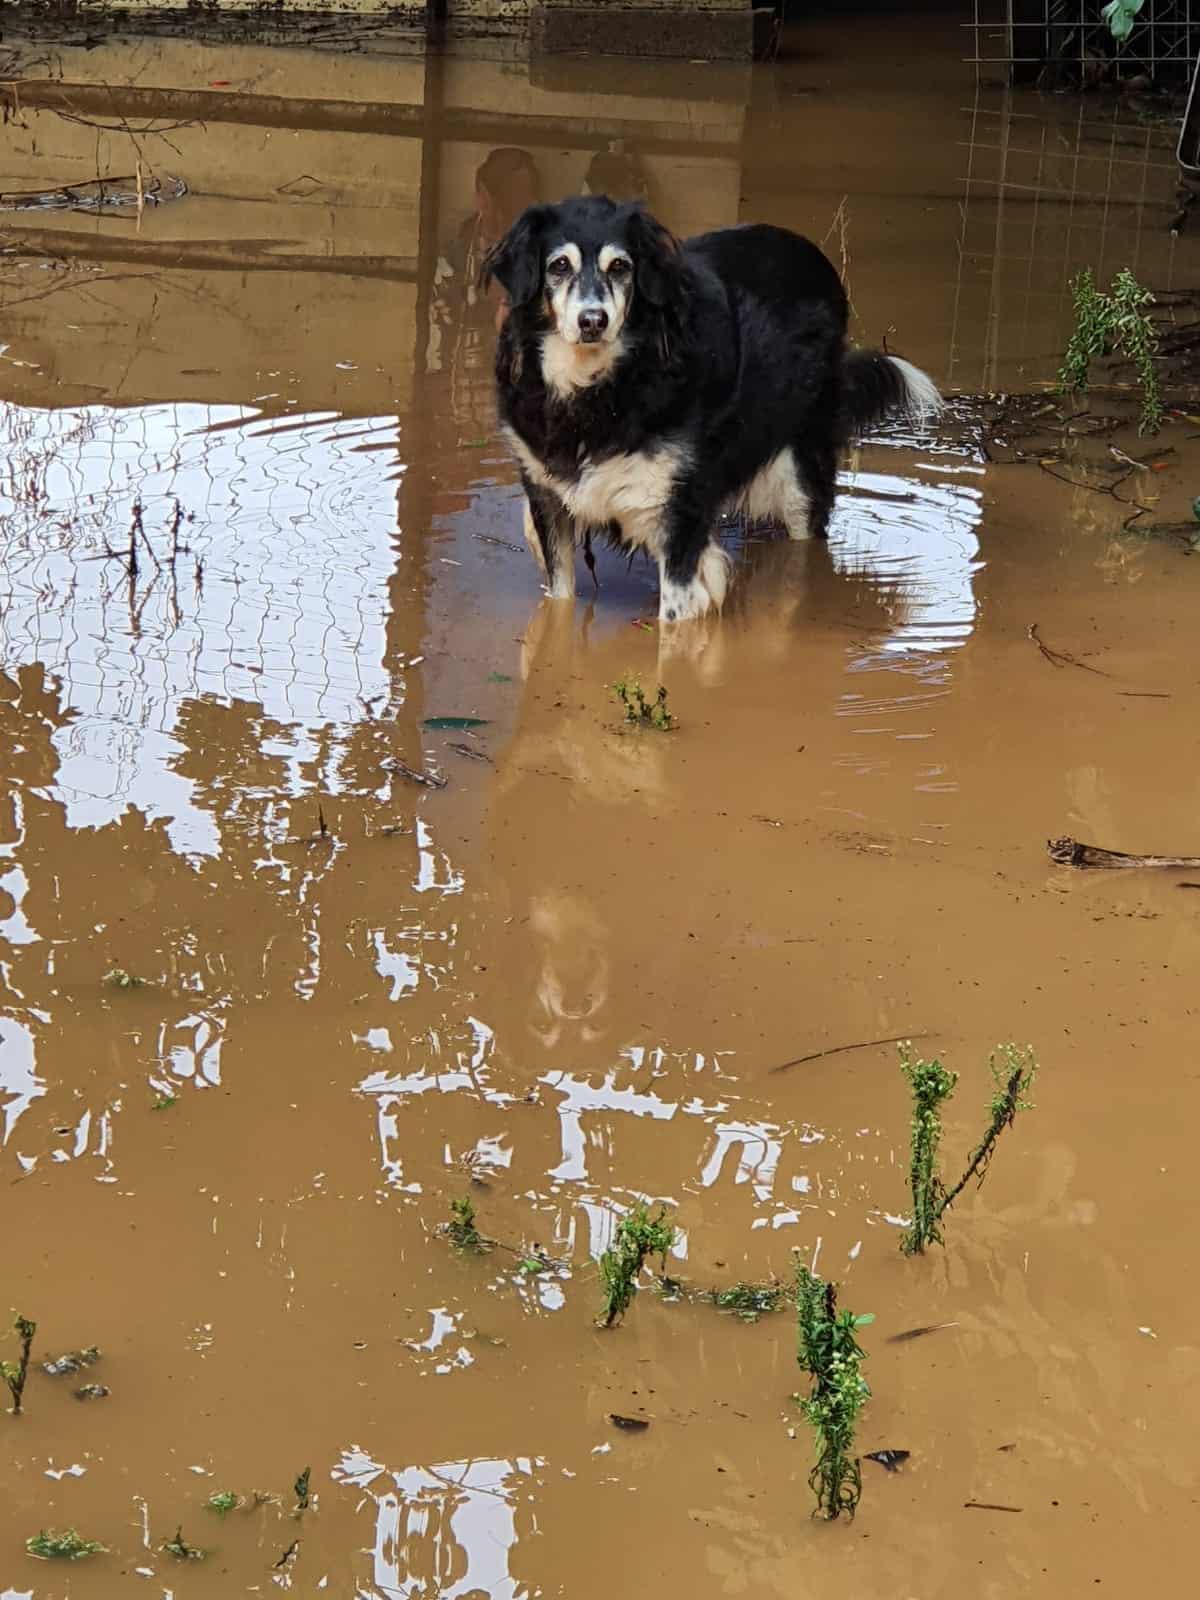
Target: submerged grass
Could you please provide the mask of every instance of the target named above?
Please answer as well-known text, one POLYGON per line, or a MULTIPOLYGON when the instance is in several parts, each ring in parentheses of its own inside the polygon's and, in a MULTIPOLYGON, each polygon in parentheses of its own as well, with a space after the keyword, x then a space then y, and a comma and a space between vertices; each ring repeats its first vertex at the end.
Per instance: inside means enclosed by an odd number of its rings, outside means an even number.
POLYGON ((26 1549, 32 1555, 41 1559, 80 1560, 106 1552, 106 1548, 99 1542, 85 1539, 73 1529, 67 1529, 58 1534, 51 1530, 43 1530, 26 1541, 26 1549))
POLYGON ((108 987, 122 989, 139 988, 145 986, 148 980, 120 968, 113 968, 104 974, 103 981, 108 987))
POLYGON ((466 1252, 479 1252, 487 1248, 487 1242, 477 1229, 475 1209, 469 1195, 450 1200, 451 1219, 445 1226, 446 1232, 456 1250, 466 1252))
POLYGON ((184 1538, 181 1524, 172 1539, 165 1542, 162 1546, 162 1550, 176 1559, 182 1561, 203 1561, 207 1555, 207 1551, 200 1547, 191 1546, 184 1538))
POLYGON ((659 684, 654 701, 648 700, 637 676, 631 673, 612 684, 612 691, 623 708, 625 721, 630 724, 654 728, 660 731, 670 731, 674 726, 675 719, 668 706, 666 688, 659 684))
POLYGON ((1006 1042, 991 1054, 990 1065, 994 1088, 989 1107, 989 1120, 982 1139, 973 1150, 961 1178, 947 1191, 940 1176, 941 1105, 952 1096, 959 1077, 936 1060, 927 1062, 913 1056, 908 1045, 901 1047, 901 1067, 913 1094, 910 1165, 913 1221, 900 1240, 904 1254, 923 1253, 929 1243, 944 1243, 941 1225, 944 1215, 972 1179, 983 1182, 1001 1132, 1012 1124, 1019 1110, 1032 1108, 1027 1096, 1038 1071, 1033 1049, 1006 1042))
POLYGON ((665 1206, 652 1218, 646 1205, 641 1203, 618 1223, 613 1247, 600 1256, 599 1267, 604 1293, 604 1304, 599 1321, 601 1326, 609 1328, 622 1319, 637 1292, 637 1281, 647 1256, 657 1254, 662 1257, 664 1270, 666 1254, 674 1242, 676 1229, 668 1222, 665 1206))
POLYGON ((12 1401, 11 1411, 14 1416, 21 1415, 24 1390, 28 1372, 33 1337, 36 1332, 36 1323, 17 1313, 14 1323, 14 1330, 20 1342, 20 1353, 16 1363, 0 1359, 0 1375, 8 1387, 12 1401))
POLYGON ((853 1450, 856 1421, 871 1393, 859 1369, 866 1356, 856 1341, 857 1330, 875 1320, 871 1314, 858 1315, 837 1309, 835 1285, 823 1282, 805 1266, 797 1264, 796 1293, 799 1365, 813 1377, 810 1394, 798 1401, 815 1434, 818 1457, 808 1480, 817 1502, 817 1514, 831 1521, 843 1513, 853 1517, 861 1496, 861 1466, 853 1450))

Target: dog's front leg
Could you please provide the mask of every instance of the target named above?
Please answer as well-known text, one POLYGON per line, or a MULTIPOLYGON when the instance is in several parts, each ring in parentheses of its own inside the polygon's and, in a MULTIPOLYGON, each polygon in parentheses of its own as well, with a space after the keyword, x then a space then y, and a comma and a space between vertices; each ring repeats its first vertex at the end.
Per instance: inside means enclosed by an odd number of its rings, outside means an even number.
POLYGON ((526 481, 526 504, 524 516, 525 537, 541 568, 547 589, 553 598, 573 599, 576 591, 575 556, 575 533, 573 521, 565 505, 552 493, 526 481))
POLYGON ((713 536, 718 512, 717 503, 693 487, 684 485, 676 487, 665 509, 662 540, 658 555, 660 574, 660 623, 671 623, 697 619, 723 606, 729 582, 730 561, 713 536))

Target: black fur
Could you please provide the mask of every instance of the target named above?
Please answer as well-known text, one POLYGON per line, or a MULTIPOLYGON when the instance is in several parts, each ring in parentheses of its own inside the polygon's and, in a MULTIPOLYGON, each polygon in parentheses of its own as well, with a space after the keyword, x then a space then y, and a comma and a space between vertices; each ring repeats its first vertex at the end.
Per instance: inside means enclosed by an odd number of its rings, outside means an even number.
MULTIPOLYGON (((731 227, 680 243, 639 207, 592 197, 530 208, 490 255, 483 269, 507 290, 511 308, 499 339, 496 372, 501 420, 548 473, 566 485, 578 484, 582 464, 649 450, 666 441, 682 444, 689 460, 663 509, 660 544, 663 573, 679 584, 691 583, 722 508, 782 450, 791 447, 809 503, 809 532, 824 537, 834 501, 838 452, 852 434, 906 403, 905 380, 885 355, 846 352, 847 298, 837 272, 816 245, 786 230, 766 225, 731 227), (634 288, 623 331, 622 355, 603 378, 563 399, 546 388, 540 346, 553 325, 541 277, 547 255, 568 239, 597 252, 603 243, 620 243, 635 263, 634 288)), ((525 474, 525 486, 550 577, 558 561, 573 560, 573 542, 589 530, 575 527, 560 497, 525 474)), ((603 530, 620 539, 622 528, 603 530)))

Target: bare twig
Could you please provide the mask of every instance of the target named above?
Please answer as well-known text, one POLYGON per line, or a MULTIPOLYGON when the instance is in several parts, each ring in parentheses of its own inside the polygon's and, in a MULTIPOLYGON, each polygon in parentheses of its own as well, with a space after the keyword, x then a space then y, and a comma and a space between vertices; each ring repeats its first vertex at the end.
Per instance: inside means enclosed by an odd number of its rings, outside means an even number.
POLYGON ((771 1074, 780 1072, 789 1068, 842 1053, 889 1044, 930 1037, 929 1033, 914 1033, 910 1032, 902 1035, 856 1042, 822 1049, 785 1062, 770 1069, 771 1074))
POLYGON ((1038 629, 1038 623, 1030 624, 1027 630, 1027 637, 1036 644, 1043 657, 1057 668, 1072 666, 1103 677, 1112 677, 1113 675, 1087 663, 1070 654, 1054 650, 1047 646, 1041 638, 1038 629))

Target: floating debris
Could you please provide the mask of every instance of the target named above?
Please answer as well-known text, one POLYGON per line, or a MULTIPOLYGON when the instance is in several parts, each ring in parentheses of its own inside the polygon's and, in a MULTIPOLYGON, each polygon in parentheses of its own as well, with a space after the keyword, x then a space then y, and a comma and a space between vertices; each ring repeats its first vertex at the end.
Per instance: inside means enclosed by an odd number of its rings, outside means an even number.
POLYGON ((645 1431, 649 1426, 649 1419, 636 1418, 616 1413, 608 1413, 608 1419, 613 1425, 622 1430, 634 1432, 645 1431))
POLYGON ((1077 868, 1120 869, 1151 868, 1174 870, 1190 870, 1200 868, 1200 856, 1187 856, 1127 854, 1081 843, 1066 835, 1046 842, 1052 861, 1077 868))
POLYGON ((49 1376, 70 1375, 96 1363, 101 1358, 101 1352, 98 1347, 88 1347, 78 1351, 68 1352, 58 1357, 42 1363, 42 1370, 49 1376))
POLYGON ((439 774, 416 770, 397 758, 383 762, 383 770, 394 774, 416 784, 433 789, 442 789, 446 787, 448 780, 439 774))
POLYGON ((946 1329, 959 1326, 958 1321, 948 1321, 937 1324, 919 1326, 890 1336, 885 1342, 892 1343, 907 1342, 946 1329))
POLYGON ((188 193, 187 186, 180 178, 169 178, 166 184, 156 178, 146 179, 142 174, 127 177, 99 178, 77 184, 65 184, 57 189, 0 192, 0 211, 68 210, 95 213, 125 210, 140 210, 147 206, 168 203, 181 198, 188 193))
POLYGON ((81 1386, 74 1391, 74 1396, 77 1400, 86 1401, 106 1398, 110 1396, 111 1390, 105 1385, 96 1383, 81 1386))
POLYGON ((740 1282, 728 1288, 711 1292, 712 1302, 721 1310, 735 1313, 747 1322, 756 1322, 761 1315, 779 1310, 785 1298, 785 1288, 779 1283, 758 1283, 740 1282))
POLYGON ((114 968, 104 975, 103 982, 110 987, 124 989, 138 988, 146 985, 147 980, 119 968, 114 968))
POLYGON ((274 1564, 276 1570, 281 1569, 288 1565, 298 1553, 300 1540, 296 1539, 284 1550, 280 1557, 274 1564))
POLYGON ((425 729, 436 731, 455 730, 469 730, 474 728, 488 725, 488 719, 469 716, 434 716, 423 720, 422 725, 425 729))

